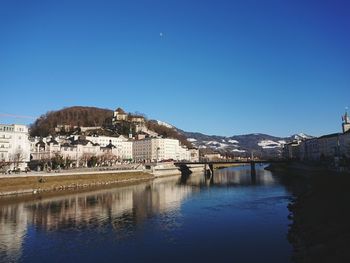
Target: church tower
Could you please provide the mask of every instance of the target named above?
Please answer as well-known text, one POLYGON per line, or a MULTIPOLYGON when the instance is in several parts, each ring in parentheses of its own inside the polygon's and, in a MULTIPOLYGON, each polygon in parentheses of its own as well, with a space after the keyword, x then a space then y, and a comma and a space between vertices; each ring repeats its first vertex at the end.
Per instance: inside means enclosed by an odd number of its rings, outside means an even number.
POLYGON ((129 139, 132 139, 133 137, 132 131, 132 127, 130 127, 129 132, 129 139))
POLYGON ((343 133, 350 131, 350 119, 347 112, 347 107, 344 115, 343 117, 342 115, 342 125, 343 133))

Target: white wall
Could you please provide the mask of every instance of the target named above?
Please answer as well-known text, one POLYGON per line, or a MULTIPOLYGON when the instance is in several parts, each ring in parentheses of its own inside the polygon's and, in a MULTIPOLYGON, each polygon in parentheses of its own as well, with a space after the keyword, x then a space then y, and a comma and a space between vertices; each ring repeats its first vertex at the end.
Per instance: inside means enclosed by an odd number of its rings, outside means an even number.
MULTIPOLYGON (((0 160, 5 160, 3 161, 9 162, 13 161, 14 157, 17 153, 21 153, 22 158, 20 163, 19 168, 24 169, 27 165, 30 160, 30 143, 28 137, 28 130, 27 126, 14 124, 15 125, 8 125, 0 124, 0 160)), ((10 166, 13 168, 13 165, 10 166)))

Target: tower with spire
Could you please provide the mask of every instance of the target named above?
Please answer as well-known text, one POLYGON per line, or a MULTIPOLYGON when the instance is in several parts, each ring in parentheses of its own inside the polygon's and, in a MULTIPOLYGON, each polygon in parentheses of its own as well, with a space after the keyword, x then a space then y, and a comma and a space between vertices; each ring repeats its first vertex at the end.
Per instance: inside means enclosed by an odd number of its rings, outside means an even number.
POLYGON ((130 125, 129 134, 129 139, 132 139, 133 137, 132 128, 130 125))
POLYGON ((348 111, 347 113, 348 108, 346 107, 345 113, 343 117, 342 115, 342 125, 343 133, 350 131, 350 119, 348 115, 348 111))

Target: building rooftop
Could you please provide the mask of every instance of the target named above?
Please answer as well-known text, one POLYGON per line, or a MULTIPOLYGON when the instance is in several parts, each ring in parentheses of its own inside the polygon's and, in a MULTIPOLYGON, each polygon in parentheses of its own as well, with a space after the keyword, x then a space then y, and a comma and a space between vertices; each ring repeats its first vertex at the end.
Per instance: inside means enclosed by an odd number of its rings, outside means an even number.
POLYGON ((35 144, 35 146, 44 147, 45 147, 45 143, 41 140, 35 144))
POLYGON ((126 114, 126 112, 121 108, 119 107, 114 111, 117 112, 120 114, 126 114))
POLYGON ((51 140, 47 142, 47 144, 51 144, 52 142, 52 144, 57 145, 59 144, 56 140, 52 138, 51 140))
POLYGON ((329 134, 318 137, 318 139, 327 138, 337 137, 338 136, 342 134, 343 133, 332 133, 334 134, 329 134))

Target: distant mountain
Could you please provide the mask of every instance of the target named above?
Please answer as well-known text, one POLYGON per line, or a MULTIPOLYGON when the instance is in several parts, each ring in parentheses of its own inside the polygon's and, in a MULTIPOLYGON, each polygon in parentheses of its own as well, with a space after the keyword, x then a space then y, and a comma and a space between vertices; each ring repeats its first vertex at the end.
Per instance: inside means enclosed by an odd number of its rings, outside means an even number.
POLYGON ((219 152, 224 154, 228 153, 237 156, 250 156, 253 151, 254 156, 258 156, 266 158, 281 155, 283 145, 296 139, 304 139, 311 138, 313 137, 302 133, 293 135, 289 137, 278 137, 265 134, 256 133, 256 134, 239 135, 231 136, 230 137, 213 135, 207 135, 200 133, 189 132, 183 131, 179 131, 182 133, 189 139, 186 139, 197 147, 208 152, 219 152))
POLYGON ((299 134, 292 135, 291 138, 293 138, 297 140, 299 140, 310 139, 314 137, 303 133, 297 133, 299 134))
POLYGON ((157 120, 155 121, 159 124, 158 125, 164 126, 168 128, 176 128, 174 126, 168 123, 161 121, 157 120))

